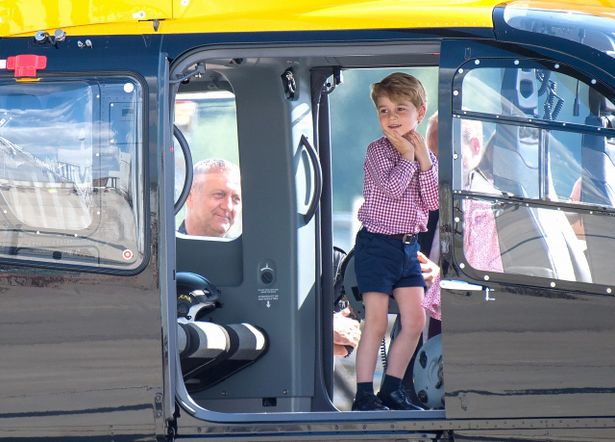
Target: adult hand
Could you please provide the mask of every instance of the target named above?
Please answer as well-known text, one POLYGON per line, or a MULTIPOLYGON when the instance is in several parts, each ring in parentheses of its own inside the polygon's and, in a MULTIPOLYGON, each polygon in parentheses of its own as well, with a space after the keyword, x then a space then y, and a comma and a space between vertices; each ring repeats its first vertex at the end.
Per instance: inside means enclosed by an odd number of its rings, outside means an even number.
POLYGON ((349 317, 351 313, 349 308, 346 308, 334 314, 333 331, 334 354, 337 356, 345 356, 349 353, 347 347, 356 348, 359 342, 361 334, 360 325, 359 321, 356 320, 349 317))
POLYGON ((428 258, 422 253, 418 251, 417 256, 420 264, 423 277, 427 286, 430 287, 436 277, 440 272, 439 266, 428 258))

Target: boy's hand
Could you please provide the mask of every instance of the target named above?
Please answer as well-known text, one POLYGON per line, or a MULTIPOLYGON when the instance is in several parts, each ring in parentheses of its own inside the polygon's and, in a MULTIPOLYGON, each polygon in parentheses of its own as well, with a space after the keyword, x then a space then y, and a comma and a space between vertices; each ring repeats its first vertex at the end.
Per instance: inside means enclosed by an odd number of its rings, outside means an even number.
POLYGON ((405 160, 414 161, 415 157, 415 146, 410 138, 406 136, 410 134, 407 134, 403 136, 392 130, 384 129, 384 134, 386 137, 405 160))
POLYGON ((432 162, 428 152, 428 148, 424 139, 417 131, 412 131, 404 136, 414 145, 415 157, 419 164, 422 171, 428 170, 432 166, 432 162))

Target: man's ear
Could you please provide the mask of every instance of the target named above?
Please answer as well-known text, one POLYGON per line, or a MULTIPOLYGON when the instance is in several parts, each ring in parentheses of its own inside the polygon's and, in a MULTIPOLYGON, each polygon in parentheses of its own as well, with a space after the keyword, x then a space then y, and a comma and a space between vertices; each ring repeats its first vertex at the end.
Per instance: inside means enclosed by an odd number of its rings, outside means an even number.
POLYGON ((187 207, 191 207, 192 205, 192 200, 193 194, 192 190, 191 190, 188 195, 185 202, 185 206, 187 207))
POLYGON ((470 141, 471 148, 473 156, 476 156, 480 154, 481 150, 481 145, 480 140, 476 137, 472 137, 470 141))

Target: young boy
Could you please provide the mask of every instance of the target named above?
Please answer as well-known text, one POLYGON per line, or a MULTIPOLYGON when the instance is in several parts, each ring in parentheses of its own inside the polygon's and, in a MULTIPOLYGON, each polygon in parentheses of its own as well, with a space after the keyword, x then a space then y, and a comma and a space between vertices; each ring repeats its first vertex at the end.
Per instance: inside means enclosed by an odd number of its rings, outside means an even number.
POLYGON ((417 256, 418 248, 416 233, 426 230, 428 211, 438 209, 438 180, 437 159, 428 151, 424 139, 415 131, 426 113, 426 93, 421 83, 413 76, 397 71, 372 86, 372 95, 384 136, 368 145, 364 168, 364 202, 357 215, 363 226, 357 235, 355 250, 355 269, 359 290, 362 294, 365 310, 365 322, 356 357, 357 391, 352 410, 421 410, 410 401, 402 387, 401 381, 425 323, 425 312, 421 305, 424 288, 424 282, 417 256), (397 301, 402 328, 390 348, 386 373, 378 397, 373 392, 373 378, 379 347, 387 328, 389 295, 397 301))

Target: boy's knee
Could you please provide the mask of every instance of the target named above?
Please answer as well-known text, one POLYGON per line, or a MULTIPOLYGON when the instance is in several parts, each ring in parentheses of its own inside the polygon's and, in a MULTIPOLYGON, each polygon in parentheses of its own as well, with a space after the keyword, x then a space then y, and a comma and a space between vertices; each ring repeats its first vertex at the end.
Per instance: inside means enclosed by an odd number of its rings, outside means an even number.
POLYGON ((426 324, 426 317, 423 311, 422 315, 421 313, 414 314, 412 318, 408 318, 408 319, 402 322, 402 329, 406 329, 407 332, 416 335, 420 334, 423 330, 426 324))
POLYGON ((366 321, 363 330, 363 334, 370 334, 373 336, 382 338, 386 335, 387 323, 373 322, 366 321))

